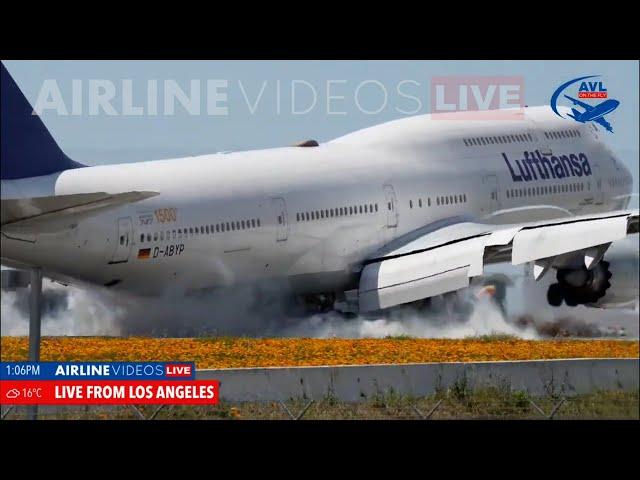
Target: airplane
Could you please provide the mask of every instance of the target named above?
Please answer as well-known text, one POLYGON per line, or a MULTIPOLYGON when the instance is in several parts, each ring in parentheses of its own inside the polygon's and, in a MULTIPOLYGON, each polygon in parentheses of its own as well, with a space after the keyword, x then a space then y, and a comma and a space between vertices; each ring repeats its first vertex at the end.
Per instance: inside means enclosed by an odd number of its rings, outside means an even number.
POLYGON ((566 98, 573 102, 574 105, 578 105, 586 109, 584 112, 580 112, 574 108, 571 109, 572 114, 568 114, 569 117, 579 122, 584 123, 591 121, 598 123, 608 131, 613 132, 612 126, 605 120, 604 116, 614 110, 619 106, 620 102, 614 99, 609 99, 595 106, 587 104, 565 94, 565 98, 566 98))
POLYGON ((381 311, 464 289, 483 275, 485 266, 506 262, 515 265, 533 264, 532 275, 538 280, 551 270, 562 272, 563 293, 575 303, 590 303, 607 285, 593 280, 611 273, 601 260, 611 243, 638 231, 638 209, 627 210, 632 187, 632 175, 590 127, 561 119, 547 106, 502 110, 496 120, 469 118, 469 111, 461 121, 442 120, 429 114, 407 117, 370 127, 324 142, 310 140, 294 146, 144 162, 89 166, 70 159, 59 147, 2 64, 1 101, 1 264, 19 270, 39 269, 45 277, 64 284, 89 285, 136 295, 181 295, 253 284, 258 291, 280 288, 323 307, 351 314, 381 311))

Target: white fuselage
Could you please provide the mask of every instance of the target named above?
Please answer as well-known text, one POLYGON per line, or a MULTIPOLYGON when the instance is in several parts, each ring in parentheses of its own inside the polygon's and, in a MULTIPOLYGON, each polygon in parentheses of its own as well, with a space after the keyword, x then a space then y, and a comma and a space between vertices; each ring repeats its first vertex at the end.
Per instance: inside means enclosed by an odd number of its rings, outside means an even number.
POLYGON ((58 232, 40 234, 27 241, 2 237, 2 263, 11 266, 41 265, 46 275, 65 282, 86 282, 144 294, 159 294, 166 291, 212 288, 273 279, 285 279, 296 291, 304 293, 337 292, 353 287, 354 274, 362 261, 393 240, 423 226, 460 215, 500 223, 512 223, 554 216, 606 211, 627 206, 632 176, 601 141, 604 133, 591 126, 559 118, 547 107, 525 108, 525 116, 511 120, 439 120, 428 115, 403 119, 363 130, 315 147, 293 147, 74 169, 44 177, 2 182, 2 198, 12 198, 96 192, 156 191, 159 196, 107 211, 58 232), (573 166, 548 160, 573 155, 573 166), (524 160, 526 152, 533 152, 533 162, 528 166, 524 160))

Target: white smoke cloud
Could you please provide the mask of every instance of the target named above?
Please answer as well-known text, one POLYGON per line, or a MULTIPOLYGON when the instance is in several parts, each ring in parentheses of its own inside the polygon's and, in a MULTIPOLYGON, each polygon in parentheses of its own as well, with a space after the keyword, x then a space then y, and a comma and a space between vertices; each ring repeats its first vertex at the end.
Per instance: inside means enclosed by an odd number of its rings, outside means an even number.
MULTIPOLYGON (((305 315, 292 311, 291 305, 276 296, 267 294, 259 305, 255 305, 258 295, 253 288, 247 287, 195 296, 166 296, 162 298, 143 298, 109 292, 99 289, 84 289, 64 286, 45 280, 43 284, 43 335, 65 335, 69 336, 100 335, 202 336, 211 335, 239 335, 256 337, 379 338, 390 336, 402 336, 440 338, 459 338, 489 334, 507 334, 530 338, 536 337, 533 327, 518 328, 508 322, 500 310, 487 299, 476 302, 470 315, 452 317, 444 311, 417 310, 409 307, 398 309, 386 314, 372 317, 347 318, 335 312, 325 314, 305 315)), ((2 312, 1 335, 26 335, 28 331, 28 291, 2 292, 2 312)), ((276 292, 283 287, 273 286, 276 292)))
MULTIPOLYGON (((504 334, 529 339, 558 336, 581 336, 585 337, 614 336, 638 337, 637 312, 603 311, 581 307, 556 309, 548 306, 543 294, 536 300, 529 284, 517 284, 507 290, 507 312, 503 312, 488 298, 477 299, 467 292, 465 299, 470 300, 471 310, 465 314, 451 314, 446 309, 430 308, 418 310, 410 307, 401 307, 384 314, 349 318, 336 313, 305 315, 295 311, 288 302, 271 294, 286 291, 283 285, 271 285, 271 291, 266 293, 250 287, 190 296, 168 294, 161 298, 142 298, 100 289, 84 289, 64 286, 45 280, 43 284, 44 297, 43 316, 43 335, 109 335, 113 336, 146 335, 163 337, 236 335, 253 337, 380 338, 391 336, 407 336, 419 338, 462 338, 495 334, 504 334), (527 303, 520 300, 522 294, 528 298, 527 303)), ((5 336, 27 335, 28 331, 28 290, 19 290, 15 292, 2 292, 0 332, 5 336)))
MULTIPOLYGON (((73 336, 96 335, 118 335, 118 330, 115 321, 117 314, 113 306, 102 301, 100 297, 90 290, 68 287, 43 279, 42 334, 54 336, 62 335, 73 336)), ((15 291, 2 291, 0 296, 1 300, 0 331, 3 336, 20 336, 28 334, 29 318, 29 310, 28 289, 19 289, 15 291)))

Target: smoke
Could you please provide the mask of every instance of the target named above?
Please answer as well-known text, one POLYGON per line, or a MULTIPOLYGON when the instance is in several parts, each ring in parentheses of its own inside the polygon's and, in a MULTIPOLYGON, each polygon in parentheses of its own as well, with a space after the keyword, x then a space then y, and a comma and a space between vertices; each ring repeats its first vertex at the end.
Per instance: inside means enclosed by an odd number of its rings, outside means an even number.
POLYGON ((345 318, 335 313, 314 316, 301 319, 296 325, 281 332, 281 336, 327 338, 337 337, 344 338, 382 338, 390 336, 406 336, 420 338, 462 338, 489 335, 511 335, 529 339, 538 338, 534 328, 528 325, 519 326, 511 324, 497 305, 489 298, 481 298, 474 302, 469 312, 453 314, 448 311, 400 307, 377 317, 369 317, 345 318))
MULTIPOLYGON (((354 318, 334 312, 323 314, 305 314, 283 294, 287 286, 274 284, 230 289, 185 296, 179 293, 169 293, 159 298, 144 298, 98 289, 84 289, 64 286, 45 280, 43 284, 43 335, 110 335, 114 336, 145 335, 160 337, 207 336, 231 335, 256 337, 373 338, 400 336, 439 338, 456 338, 492 334, 507 334, 530 338, 538 336, 529 325, 519 327, 509 323, 500 309, 488 299, 476 300, 468 311, 462 314, 453 314, 443 308, 421 309, 402 307, 377 316, 359 316, 354 318)), ((28 290, 23 289, 13 292, 2 292, 2 312, 1 335, 27 335, 29 314, 28 290)))
MULTIPOLYGON (((585 337, 638 336, 637 312, 592 310, 584 307, 554 309, 548 306, 543 295, 536 299, 529 284, 521 283, 507 289, 507 310, 503 312, 490 297, 476 298, 471 288, 458 295, 459 302, 455 312, 445 304, 432 303, 427 309, 405 306, 377 315, 344 316, 336 312, 321 314, 305 314, 282 293, 287 291, 286 285, 272 284, 187 295, 172 291, 159 298, 143 298, 99 288, 84 289, 64 286, 45 280, 43 284, 43 335, 82 336, 86 335, 180 337, 215 336, 344 338, 381 338, 391 336, 407 336, 419 338, 462 338, 498 334, 529 339, 570 336, 585 337), (525 295, 529 301, 521 302, 518 295, 525 295)), ((22 289, 14 292, 2 292, 0 332, 6 336, 27 335, 29 321, 28 290, 22 289)))
MULTIPOLYGON (((42 334, 56 336, 110 335, 117 334, 117 327, 115 321, 117 314, 113 306, 102 301, 100 297, 90 290, 68 287, 43 279, 42 329, 42 334)), ((28 334, 29 316, 29 290, 21 288, 14 291, 2 291, 0 296, 1 302, 0 331, 3 336, 20 336, 28 334)))

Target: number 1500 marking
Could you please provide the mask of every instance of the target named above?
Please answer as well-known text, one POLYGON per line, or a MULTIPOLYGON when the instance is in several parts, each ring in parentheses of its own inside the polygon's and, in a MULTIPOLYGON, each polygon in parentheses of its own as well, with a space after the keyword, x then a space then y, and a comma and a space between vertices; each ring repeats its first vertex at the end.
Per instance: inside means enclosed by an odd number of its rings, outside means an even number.
POLYGON ((155 217, 157 222, 162 223, 169 223, 177 221, 177 208, 161 208, 163 209, 158 209, 154 211, 155 217))

